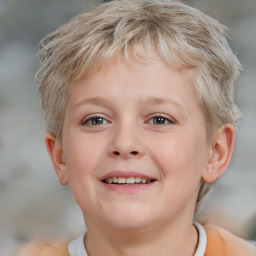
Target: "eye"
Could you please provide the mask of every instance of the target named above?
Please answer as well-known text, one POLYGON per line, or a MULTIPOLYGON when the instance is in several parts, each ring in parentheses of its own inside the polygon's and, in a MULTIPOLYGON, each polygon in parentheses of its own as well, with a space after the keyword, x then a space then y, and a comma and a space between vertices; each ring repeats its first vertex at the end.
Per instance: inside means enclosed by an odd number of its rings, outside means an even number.
POLYGON ((150 124, 159 125, 168 125, 166 124, 174 123, 174 121, 169 118, 166 117, 161 115, 157 115, 157 116, 152 117, 149 121, 148 123, 150 124))
POLYGON ((89 117, 85 119, 82 123, 82 125, 92 126, 96 126, 106 124, 108 123, 108 121, 102 117, 96 116, 91 116, 93 117, 89 117))

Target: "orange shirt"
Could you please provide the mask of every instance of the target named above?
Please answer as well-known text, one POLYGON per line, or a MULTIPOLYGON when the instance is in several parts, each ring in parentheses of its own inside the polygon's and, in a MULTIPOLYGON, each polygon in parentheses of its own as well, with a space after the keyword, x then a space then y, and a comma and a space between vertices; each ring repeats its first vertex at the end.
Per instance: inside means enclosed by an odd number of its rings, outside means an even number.
POLYGON ((256 246, 255 246, 223 229, 218 227, 208 224, 204 226, 207 234, 207 244, 206 251, 204 256, 256 256, 256 246))
MULTIPOLYGON (((255 246, 223 229, 209 224, 204 225, 207 235, 207 244, 206 251, 204 256, 256 256, 256 246, 255 246)), ((69 256, 68 247, 68 243, 58 242, 49 244, 45 243, 40 243, 32 244, 28 245, 21 250, 16 256, 69 256)))

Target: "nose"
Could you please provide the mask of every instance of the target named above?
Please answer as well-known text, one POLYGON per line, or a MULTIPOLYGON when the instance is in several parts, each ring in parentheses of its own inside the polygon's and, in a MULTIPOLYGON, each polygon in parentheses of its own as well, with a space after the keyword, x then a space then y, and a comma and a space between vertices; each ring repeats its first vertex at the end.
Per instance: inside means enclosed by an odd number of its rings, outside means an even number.
POLYGON ((121 125, 123 126, 116 127, 116 128, 113 132, 110 148, 109 146, 109 155, 112 157, 118 157, 126 159, 133 158, 138 158, 142 157, 145 153, 145 147, 143 141, 143 136, 141 130, 141 128, 135 125, 121 125))

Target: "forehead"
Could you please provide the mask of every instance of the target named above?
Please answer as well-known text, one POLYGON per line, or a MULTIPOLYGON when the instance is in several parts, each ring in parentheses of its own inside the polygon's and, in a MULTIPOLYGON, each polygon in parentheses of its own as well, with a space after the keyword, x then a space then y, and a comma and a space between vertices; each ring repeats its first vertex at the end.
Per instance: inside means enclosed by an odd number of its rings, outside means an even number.
POLYGON ((185 68, 180 65, 179 66, 174 63, 167 63, 161 56, 157 51, 153 50, 146 53, 142 56, 125 56, 122 54, 115 55, 114 57, 108 59, 102 60, 95 59, 92 65, 83 72, 78 72, 74 75, 74 79, 72 79, 71 86, 77 84, 81 81, 89 80, 104 74, 105 75, 110 73, 114 73, 117 78, 118 76, 118 71, 122 70, 122 72, 131 73, 140 73, 141 69, 145 69, 152 70, 157 66, 166 73, 177 72, 181 74, 192 82, 193 82, 193 75, 191 69, 185 68))
POLYGON ((109 59, 101 60, 96 59, 93 65, 82 73, 77 73, 76 79, 72 82, 70 87, 80 83, 82 81, 98 79, 102 76, 107 77, 111 76, 116 79, 121 78, 124 74, 127 75, 132 74, 132 76, 137 74, 137 78, 142 77, 140 78, 146 80, 148 76, 161 76, 157 73, 157 69, 162 71, 161 73, 169 76, 173 73, 179 73, 184 79, 188 83, 193 87, 194 81, 194 73, 192 70, 173 61, 173 63, 169 63, 159 54, 157 50, 152 48, 144 51, 143 55, 137 56, 129 55, 131 56, 125 56, 121 53, 109 59), (149 72, 147 77, 139 76, 142 69, 149 72))
POLYGON ((110 99, 116 97, 116 100, 120 99, 129 98, 134 101, 136 98, 139 103, 151 103, 158 104, 169 101, 172 101, 181 106, 186 104, 189 97, 194 101, 195 97, 193 83, 193 73, 189 70, 185 70, 176 71, 169 67, 162 59, 159 55, 155 54, 146 62, 142 62, 135 59, 126 60, 121 56, 114 58, 94 72, 84 75, 83 78, 77 81, 72 84, 72 89, 69 94, 71 101, 76 104, 80 101, 87 100, 92 102, 94 98, 98 98, 97 102, 102 101, 103 103, 103 98, 110 99), (183 101, 183 97, 188 99, 183 101))

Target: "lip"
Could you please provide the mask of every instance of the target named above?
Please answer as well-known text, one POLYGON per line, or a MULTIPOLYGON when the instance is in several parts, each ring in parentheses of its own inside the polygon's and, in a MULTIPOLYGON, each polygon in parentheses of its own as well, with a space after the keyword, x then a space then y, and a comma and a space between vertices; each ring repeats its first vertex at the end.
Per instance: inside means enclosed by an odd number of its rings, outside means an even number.
POLYGON ((149 180, 158 180, 154 177, 153 177, 143 174, 139 172, 129 171, 123 171, 115 170, 117 171, 113 171, 108 173, 100 178, 100 181, 102 181, 109 178, 118 177, 130 178, 131 177, 138 177, 143 178, 149 180))
POLYGON ((132 194, 137 193, 141 191, 143 191, 151 187, 156 183, 157 179, 154 177, 149 176, 141 173, 140 172, 128 171, 122 171, 116 170, 118 171, 113 171, 108 173, 100 178, 100 180, 103 186, 109 190, 116 192, 120 194, 132 194), (109 178, 113 178, 114 177, 122 177, 126 178, 133 177, 138 177, 143 178, 149 180, 154 180, 153 182, 144 184, 123 185, 119 185, 104 183, 103 181, 109 178))

